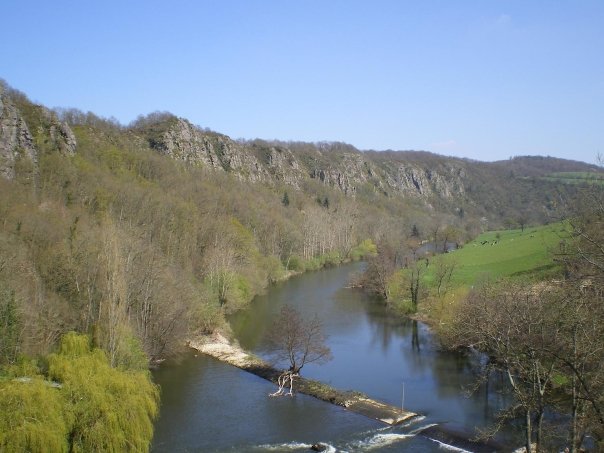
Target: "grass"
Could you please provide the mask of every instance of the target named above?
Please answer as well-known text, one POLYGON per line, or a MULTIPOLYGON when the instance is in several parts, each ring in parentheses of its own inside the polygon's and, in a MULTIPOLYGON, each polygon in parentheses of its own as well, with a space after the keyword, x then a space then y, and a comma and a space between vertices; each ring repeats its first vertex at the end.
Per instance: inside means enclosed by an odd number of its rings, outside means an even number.
MULTIPOLYGON (((495 231, 484 233, 460 249, 440 257, 446 263, 456 262, 456 266, 451 282, 453 287, 471 286, 487 276, 494 279, 505 277, 530 278, 539 278, 556 272, 557 266, 553 259, 553 253, 559 250, 560 241, 567 236, 563 222, 550 225, 532 228, 512 230, 495 231)), ((426 283, 434 282, 434 274, 436 266, 430 265, 425 275, 426 283)))
MULTIPOLYGON (((446 328, 450 323, 459 303, 465 299, 472 288, 483 281, 507 278, 529 281, 538 281, 557 277, 562 269, 554 260, 554 255, 560 248, 560 242, 564 239, 568 242, 567 228, 563 222, 549 225, 527 228, 523 231, 519 229, 487 232, 482 234, 462 248, 447 254, 431 257, 423 277, 423 282, 428 292, 420 303, 423 318, 439 328, 446 328), (441 259, 444 264, 455 262, 455 268, 450 282, 443 289, 442 296, 438 298, 435 277, 441 259)), ((399 275, 399 285, 392 285, 393 293, 392 304, 399 307, 404 312, 409 312, 410 306, 408 286, 403 270, 399 275)))
POLYGON ((542 177, 542 179, 569 184, 591 184, 604 185, 604 173, 582 172, 557 172, 547 176, 542 177))

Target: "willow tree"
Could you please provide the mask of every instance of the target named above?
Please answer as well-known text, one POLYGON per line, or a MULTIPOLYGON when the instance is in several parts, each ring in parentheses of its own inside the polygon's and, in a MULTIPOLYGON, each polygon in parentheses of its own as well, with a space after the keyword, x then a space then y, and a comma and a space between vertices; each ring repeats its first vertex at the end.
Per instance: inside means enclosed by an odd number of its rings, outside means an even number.
POLYGON ((91 347, 87 336, 69 333, 64 336, 58 353, 49 356, 49 377, 62 385, 61 391, 65 399, 65 407, 70 428, 69 436, 71 452, 117 451, 146 452, 153 434, 153 420, 157 413, 159 395, 157 387, 151 382, 148 370, 132 370, 124 371, 111 367, 107 356, 104 351, 91 347))
POLYGON ((68 451, 68 427, 64 417, 62 396, 59 390, 50 386, 42 375, 0 380, 0 451, 7 453, 15 453, 28 451, 33 453, 54 452, 62 453, 68 451))

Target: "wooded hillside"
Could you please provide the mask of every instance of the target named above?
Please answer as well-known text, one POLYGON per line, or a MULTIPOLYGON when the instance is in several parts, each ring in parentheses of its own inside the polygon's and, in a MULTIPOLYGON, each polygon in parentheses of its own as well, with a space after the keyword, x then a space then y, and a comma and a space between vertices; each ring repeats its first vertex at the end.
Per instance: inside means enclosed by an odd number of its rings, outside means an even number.
POLYGON ((518 160, 488 164, 417 152, 362 152, 342 143, 286 143, 261 141, 235 141, 219 133, 204 130, 170 114, 155 113, 126 126, 72 109, 52 111, 29 101, 26 96, 2 84, 0 100, 0 296, 1 362, 11 362, 20 354, 36 355, 49 352, 63 333, 73 330, 90 334, 115 366, 133 360, 139 343, 150 361, 159 360, 175 352, 188 336, 221 326, 225 314, 244 306, 269 283, 284 278, 289 272, 313 269, 372 253, 377 243, 398 243, 412 234, 428 239, 434 230, 455 229, 456 240, 463 242, 486 228, 518 222, 538 224, 557 218, 578 187, 536 178, 534 169, 597 172, 597 166, 545 158, 518 166, 518 160))

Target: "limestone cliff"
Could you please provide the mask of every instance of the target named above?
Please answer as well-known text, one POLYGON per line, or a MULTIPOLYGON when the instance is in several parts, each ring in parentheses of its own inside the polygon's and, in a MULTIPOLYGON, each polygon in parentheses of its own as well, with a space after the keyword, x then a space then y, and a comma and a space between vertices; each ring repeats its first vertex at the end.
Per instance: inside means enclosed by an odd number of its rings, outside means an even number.
POLYGON ((15 176, 15 167, 21 159, 25 159, 29 160, 37 166, 38 154, 33 142, 33 138, 24 119, 6 94, 5 90, 0 85, 0 176, 12 180, 15 176))
POLYGON ((161 153, 194 166, 199 166, 219 171, 230 172, 240 179, 274 185, 280 183, 299 188, 304 180, 311 179, 341 191, 348 196, 355 196, 361 186, 387 193, 426 199, 432 197, 450 198, 463 195, 465 191, 464 182, 466 171, 463 166, 446 163, 444 158, 435 166, 429 166, 418 163, 404 162, 404 152, 395 159, 379 163, 370 155, 340 144, 307 144, 303 150, 295 146, 291 148, 286 143, 273 143, 257 140, 250 142, 237 142, 224 135, 203 130, 180 118, 173 118, 163 126, 160 133, 148 138, 151 146, 161 153))
POLYGON ((9 179, 14 179, 20 164, 34 174, 37 172, 38 162, 41 152, 52 152, 56 151, 69 155, 74 155, 77 145, 75 135, 67 124, 58 120, 55 114, 45 107, 33 105, 20 93, 8 90, 4 85, 0 84, 0 176, 9 179))
POLYGON ((204 132, 184 119, 174 118, 160 134, 149 142, 151 146, 160 152, 174 159, 182 161, 194 166, 198 166, 216 170, 233 172, 237 177, 254 181, 262 181, 267 179, 267 174, 264 168, 253 155, 244 152, 241 146, 226 136, 220 134, 204 132))
MULTIPOLYGON (((549 212, 556 203, 548 194, 552 191, 540 182, 540 195, 528 196, 527 191, 535 192, 535 181, 555 171, 598 172, 602 170, 583 163, 551 158, 521 157, 502 162, 484 163, 420 152, 387 152, 362 151, 343 143, 309 143, 254 140, 248 141, 233 140, 225 135, 198 127, 186 120, 167 113, 156 112, 138 120, 127 128, 110 122, 103 127, 114 128, 113 133, 129 141, 132 149, 148 148, 188 166, 203 168, 212 172, 227 172, 240 180, 277 187, 287 186, 320 197, 324 196, 322 186, 337 190, 349 197, 367 196, 396 197, 418 201, 416 205, 454 212, 461 217, 467 209, 472 209, 475 216, 505 217, 510 206, 525 206, 527 198, 535 198, 531 209, 549 212)), ((0 177, 13 179, 22 175, 24 181, 35 181, 41 156, 55 152, 70 156, 77 151, 76 138, 67 123, 60 121, 55 113, 42 106, 31 103, 23 94, 9 89, 0 82, 0 177)), ((87 114, 77 113, 70 123, 95 129, 95 123, 86 123, 87 114)))

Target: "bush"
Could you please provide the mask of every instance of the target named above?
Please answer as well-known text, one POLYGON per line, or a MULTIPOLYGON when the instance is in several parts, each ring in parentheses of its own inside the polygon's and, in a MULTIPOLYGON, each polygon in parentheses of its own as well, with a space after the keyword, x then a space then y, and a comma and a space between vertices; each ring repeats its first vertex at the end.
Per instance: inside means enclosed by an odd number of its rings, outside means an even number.
POLYGON ((278 257, 273 255, 266 257, 265 262, 267 273, 268 282, 273 283, 282 280, 285 276, 285 270, 281 262, 278 257))
POLYGON ((387 292, 388 294, 387 303, 398 311, 404 314, 410 314, 415 312, 410 297, 408 279, 405 274, 405 270, 401 269, 396 272, 389 278, 387 292))
POLYGON ((288 269, 294 271, 299 272, 303 272, 305 269, 305 265, 302 259, 297 255, 292 255, 289 260, 288 267, 288 269))
POLYGON ((305 270, 310 271, 314 271, 318 270, 322 268, 324 263, 323 262, 321 258, 322 257, 315 257, 305 262, 304 265, 305 270))
POLYGON ((341 263, 342 259, 340 254, 338 251, 334 251, 324 255, 323 258, 324 266, 335 266, 341 263))
POLYGON ((373 243, 371 239, 365 239, 358 245, 351 250, 349 254, 350 258, 355 261, 377 255, 377 246, 373 243))

